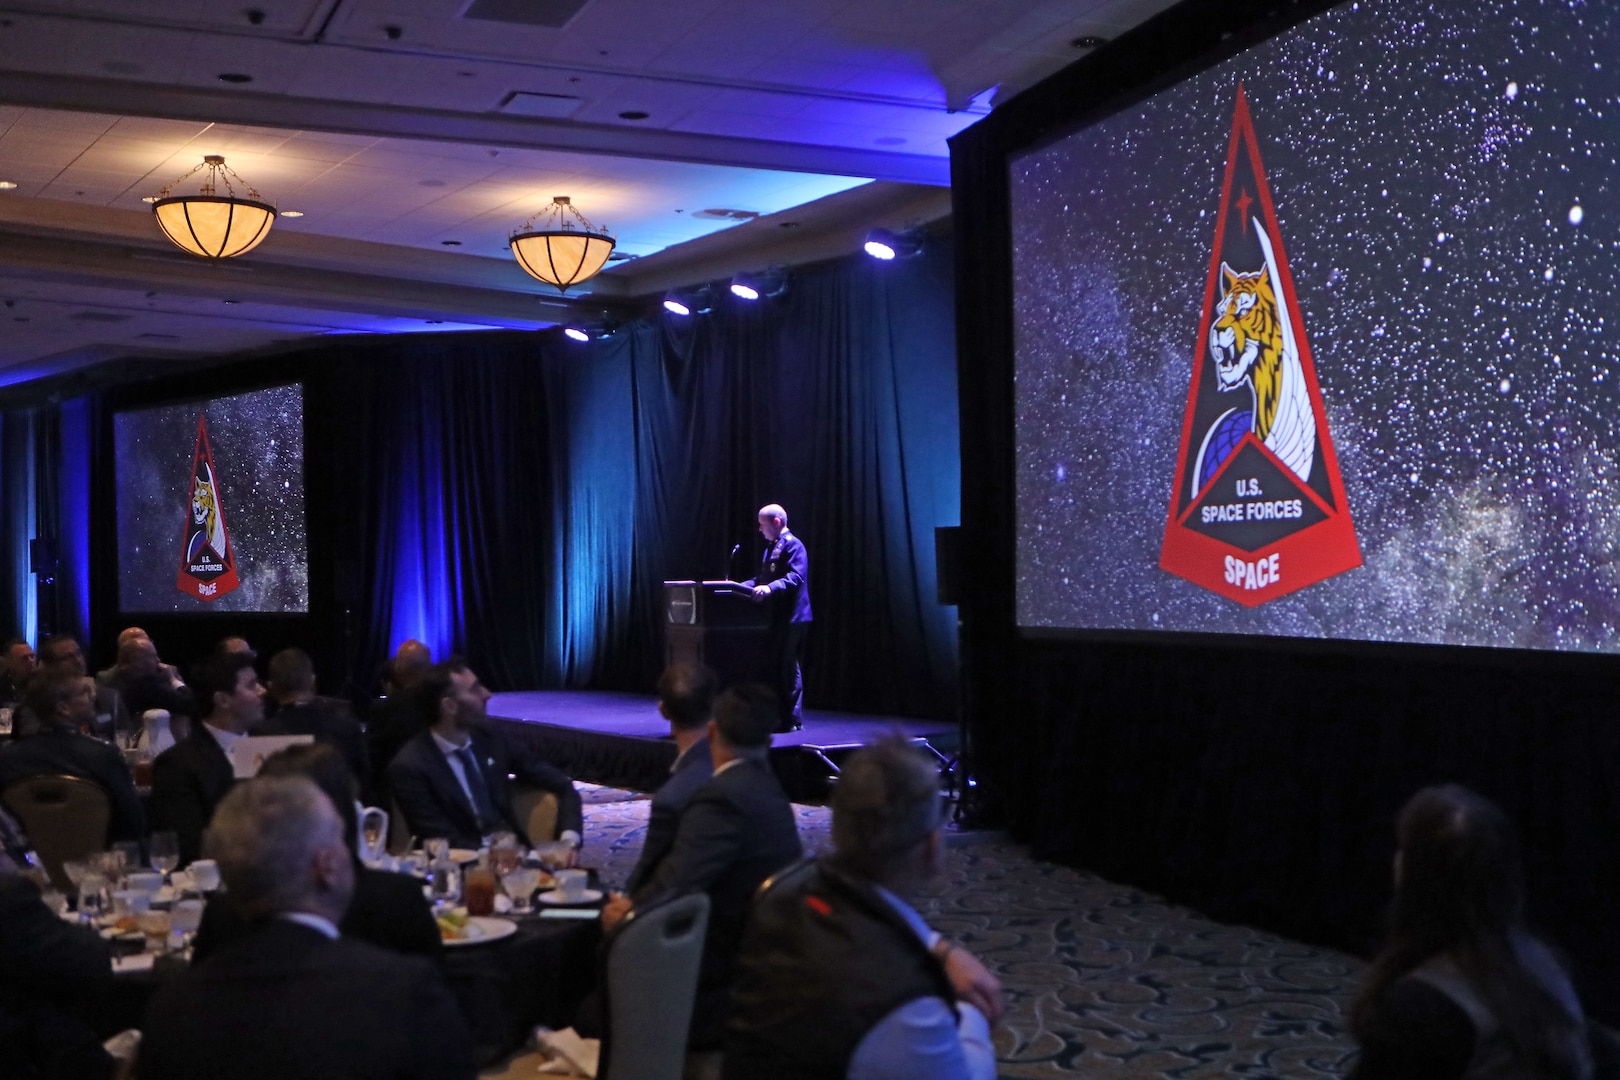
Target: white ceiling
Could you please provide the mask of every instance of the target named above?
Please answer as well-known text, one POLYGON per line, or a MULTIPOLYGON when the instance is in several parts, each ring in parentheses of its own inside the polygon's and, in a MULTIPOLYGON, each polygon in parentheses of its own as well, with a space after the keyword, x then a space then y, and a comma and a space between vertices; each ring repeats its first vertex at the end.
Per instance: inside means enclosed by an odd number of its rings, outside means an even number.
POLYGON ((1169 0, 763 0, 741 5, 695 0, 0 0, 0 180, 17 185, 0 195, 0 387, 131 353, 176 359, 263 347, 325 333, 545 326, 672 287, 851 251, 871 225, 912 226, 949 213, 947 138, 1017 91, 1085 54, 1084 36, 1111 38, 1165 7, 1169 0), (143 201, 214 153, 283 212, 266 242, 245 257, 218 266, 182 254, 161 237, 143 201), (620 262, 564 299, 524 274, 508 254, 506 236, 561 194, 595 223, 616 233, 620 262))

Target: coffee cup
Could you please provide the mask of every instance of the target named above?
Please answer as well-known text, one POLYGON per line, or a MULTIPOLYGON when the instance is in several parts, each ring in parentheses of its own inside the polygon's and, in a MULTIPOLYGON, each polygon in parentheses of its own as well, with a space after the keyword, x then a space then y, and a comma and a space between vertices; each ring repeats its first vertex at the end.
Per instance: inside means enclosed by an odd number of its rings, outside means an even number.
POLYGON ((129 890, 149 894, 155 894, 163 888, 163 875, 157 872, 145 871, 135 871, 127 874, 126 883, 129 890))
POLYGON ((209 859, 200 859, 192 862, 188 868, 192 882, 198 892, 206 893, 216 891, 220 886, 220 875, 217 862, 209 859))
POLYGON ((567 902, 576 902, 584 900, 587 890, 589 876, 588 871, 581 869, 564 869, 555 872, 556 887, 561 899, 567 902))
POLYGON ((151 893, 130 889, 121 889, 113 893, 113 914, 119 918, 135 916, 150 910, 151 893))

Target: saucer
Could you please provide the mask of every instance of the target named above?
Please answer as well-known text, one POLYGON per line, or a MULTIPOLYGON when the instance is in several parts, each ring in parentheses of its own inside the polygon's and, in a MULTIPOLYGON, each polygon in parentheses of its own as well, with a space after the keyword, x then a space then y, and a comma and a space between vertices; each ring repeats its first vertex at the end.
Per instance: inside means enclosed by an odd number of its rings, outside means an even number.
POLYGON ((541 894, 536 898, 542 903, 556 905, 577 905, 595 903, 602 900, 604 893, 599 890, 585 890, 579 897, 570 899, 564 897, 560 890, 555 889, 541 894))

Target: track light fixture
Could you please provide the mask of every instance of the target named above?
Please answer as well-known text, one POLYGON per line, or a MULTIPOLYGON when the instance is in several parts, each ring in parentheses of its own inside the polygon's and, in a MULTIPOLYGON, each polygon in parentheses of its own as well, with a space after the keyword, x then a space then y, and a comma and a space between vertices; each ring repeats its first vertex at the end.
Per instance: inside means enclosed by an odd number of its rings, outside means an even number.
POLYGON ((664 309, 674 315, 680 317, 710 314, 713 304, 713 291, 707 284, 696 289, 672 290, 665 295, 663 302, 664 309))
POLYGON ((920 239, 914 232, 897 232, 883 228, 874 228, 868 232, 863 246, 866 253, 873 258, 884 261, 913 256, 920 253, 922 246, 920 239))
POLYGON ((736 296, 747 301, 756 301, 762 297, 775 299, 785 293, 787 284, 786 274, 778 269, 762 273, 740 274, 734 277, 730 285, 730 291, 736 296))

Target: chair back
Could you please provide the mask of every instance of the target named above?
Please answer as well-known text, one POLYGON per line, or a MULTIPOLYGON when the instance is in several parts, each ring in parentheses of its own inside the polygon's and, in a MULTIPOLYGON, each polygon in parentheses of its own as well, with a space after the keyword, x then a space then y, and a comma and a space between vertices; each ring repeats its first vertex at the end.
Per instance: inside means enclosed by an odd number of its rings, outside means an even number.
POLYGON ((604 1040, 602 1080, 680 1080, 685 1062, 688 1036, 709 912, 709 899, 704 893, 683 895, 634 913, 620 926, 611 943, 606 960, 606 982, 608 1005, 608 1038, 604 1040))
POLYGON ((538 845, 557 840, 560 802, 554 793, 535 788, 519 786, 514 788, 512 797, 514 815, 525 831, 531 844, 538 845))
POLYGON ((111 799, 106 790, 93 781, 75 776, 42 775, 16 780, 0 792, 0 800, 19 821, 45 867, 53 886, 66 893, 74 889, 61 864, 105 849, 111 814, 111 799))

